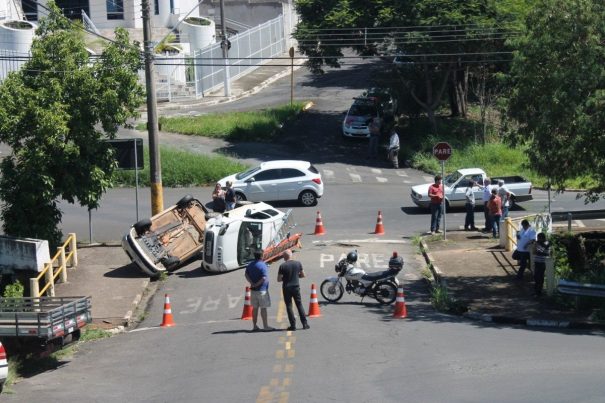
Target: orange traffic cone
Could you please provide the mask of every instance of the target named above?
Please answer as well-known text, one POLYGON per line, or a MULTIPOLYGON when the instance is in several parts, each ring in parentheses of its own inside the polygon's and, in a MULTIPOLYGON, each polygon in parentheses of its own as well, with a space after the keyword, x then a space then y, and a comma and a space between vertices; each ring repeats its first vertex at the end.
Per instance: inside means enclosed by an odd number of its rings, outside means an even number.
POLYGON ((323 225, 321 216, 319 211, 317 211, 316 223, 314 235, 324 235, 325 233, 323 225))
POLYGON ((378 214, 377 221, 375 229, 374 234, 379 235, 384 235, 385 232, 382 220, 382 216, 381 211, 378 211, 378 214))
POLYGON ((310 303, 307 317, 319 317, 321 316, 319 304, 318 305, 317 293, 315 284, 311 284, 311 292, 310 303))
POLYGON ((251 304, 251 292, 249 287, 246 287, 245 292, 245 299, 243 311, 241 318, 241 320, 251 320, 252 318, 252 312, 253 308, 251 304))
POLYGON ((395 312, 394 310, 393 318, 398 318, 402 319, 407 317, 407 309, 405 305, 405 299, 404 295, 403 288, 401 285, 398 289, 396 299, 395 312))
POLYGON ((165 299, 164 308, 163 319, 161 324, 160 327, 171 327, 175 326, 171 309, 170 301, 169 296, 168 294, 165 294, 165 299))

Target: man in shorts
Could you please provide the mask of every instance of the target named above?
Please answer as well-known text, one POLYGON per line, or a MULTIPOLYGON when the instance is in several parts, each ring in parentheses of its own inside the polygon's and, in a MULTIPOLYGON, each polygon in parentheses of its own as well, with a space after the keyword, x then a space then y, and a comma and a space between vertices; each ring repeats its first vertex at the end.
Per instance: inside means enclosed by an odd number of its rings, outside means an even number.
POLYGON ((256 250, 254 253, 255 260, 248 264, 245 271, 245 277, 250 284, 251 292, 251 304, 253 308, 252 316, 253 326, 253 330, 254 332, 262 330, 257 325, 258 313, 260 308, 261 317, 263 324, 263 329, 266 331, 274 330, 274 328, 268 326, 267 313, 267 308, 271 306, 269 291, 269 286, 268 267, 262 259, 263 254, 263 250, 256 250))

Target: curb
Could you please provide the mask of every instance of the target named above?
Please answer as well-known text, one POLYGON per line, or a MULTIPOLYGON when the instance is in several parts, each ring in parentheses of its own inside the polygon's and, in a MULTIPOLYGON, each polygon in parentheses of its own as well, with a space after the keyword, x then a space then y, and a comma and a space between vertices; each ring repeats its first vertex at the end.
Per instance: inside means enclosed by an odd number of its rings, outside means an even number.
MULTIPOLYGON (((566 329, 603 330, 605 330, 605 324, 580 321, 552 320, 550 319, 528 319, 505 316, 487 314, 479 312, 464 312, 461 316, 471 320, 489 323, 506 324, 521 325, 521 326, 541 328, 566 329)), ((447 284, 443 276, 443 272, 434 264, 434 260, 430 254, 428 247, 423 238, 420 243, 420 248, 426 262, 432 273, 436 283, 447 288, 447 284)))

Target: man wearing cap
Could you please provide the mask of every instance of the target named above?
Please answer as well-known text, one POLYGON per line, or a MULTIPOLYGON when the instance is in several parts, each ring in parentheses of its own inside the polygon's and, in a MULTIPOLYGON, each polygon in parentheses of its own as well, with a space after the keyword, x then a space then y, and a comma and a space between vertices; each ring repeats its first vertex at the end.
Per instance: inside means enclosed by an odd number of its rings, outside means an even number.
POLYGON ((257 324, 259 308, 263 325, 263 329, 267 331, 274 330, 272 327, 268 326, 267 313, 267 308, 271 306, 269 291, 268 266, 262 259, 263 254, 263 250, 256 250, 254 253, 255 260, 248 264, 245 271, 245 277, 250 284, 251 294, 251 304, 253 308, 252 314, 253 328, 252 332, 261 331, 257 324))

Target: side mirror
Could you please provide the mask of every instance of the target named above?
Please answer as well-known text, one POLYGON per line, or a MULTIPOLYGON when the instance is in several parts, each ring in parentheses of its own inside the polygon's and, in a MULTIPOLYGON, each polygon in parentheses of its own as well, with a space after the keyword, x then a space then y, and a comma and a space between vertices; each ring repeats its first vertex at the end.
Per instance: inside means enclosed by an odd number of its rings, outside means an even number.
POLYGON ((250 178, 246 180, 245 179, 245 183, 250 183, 255 182, 255 178, 253 177, 251 178, 250 178))

